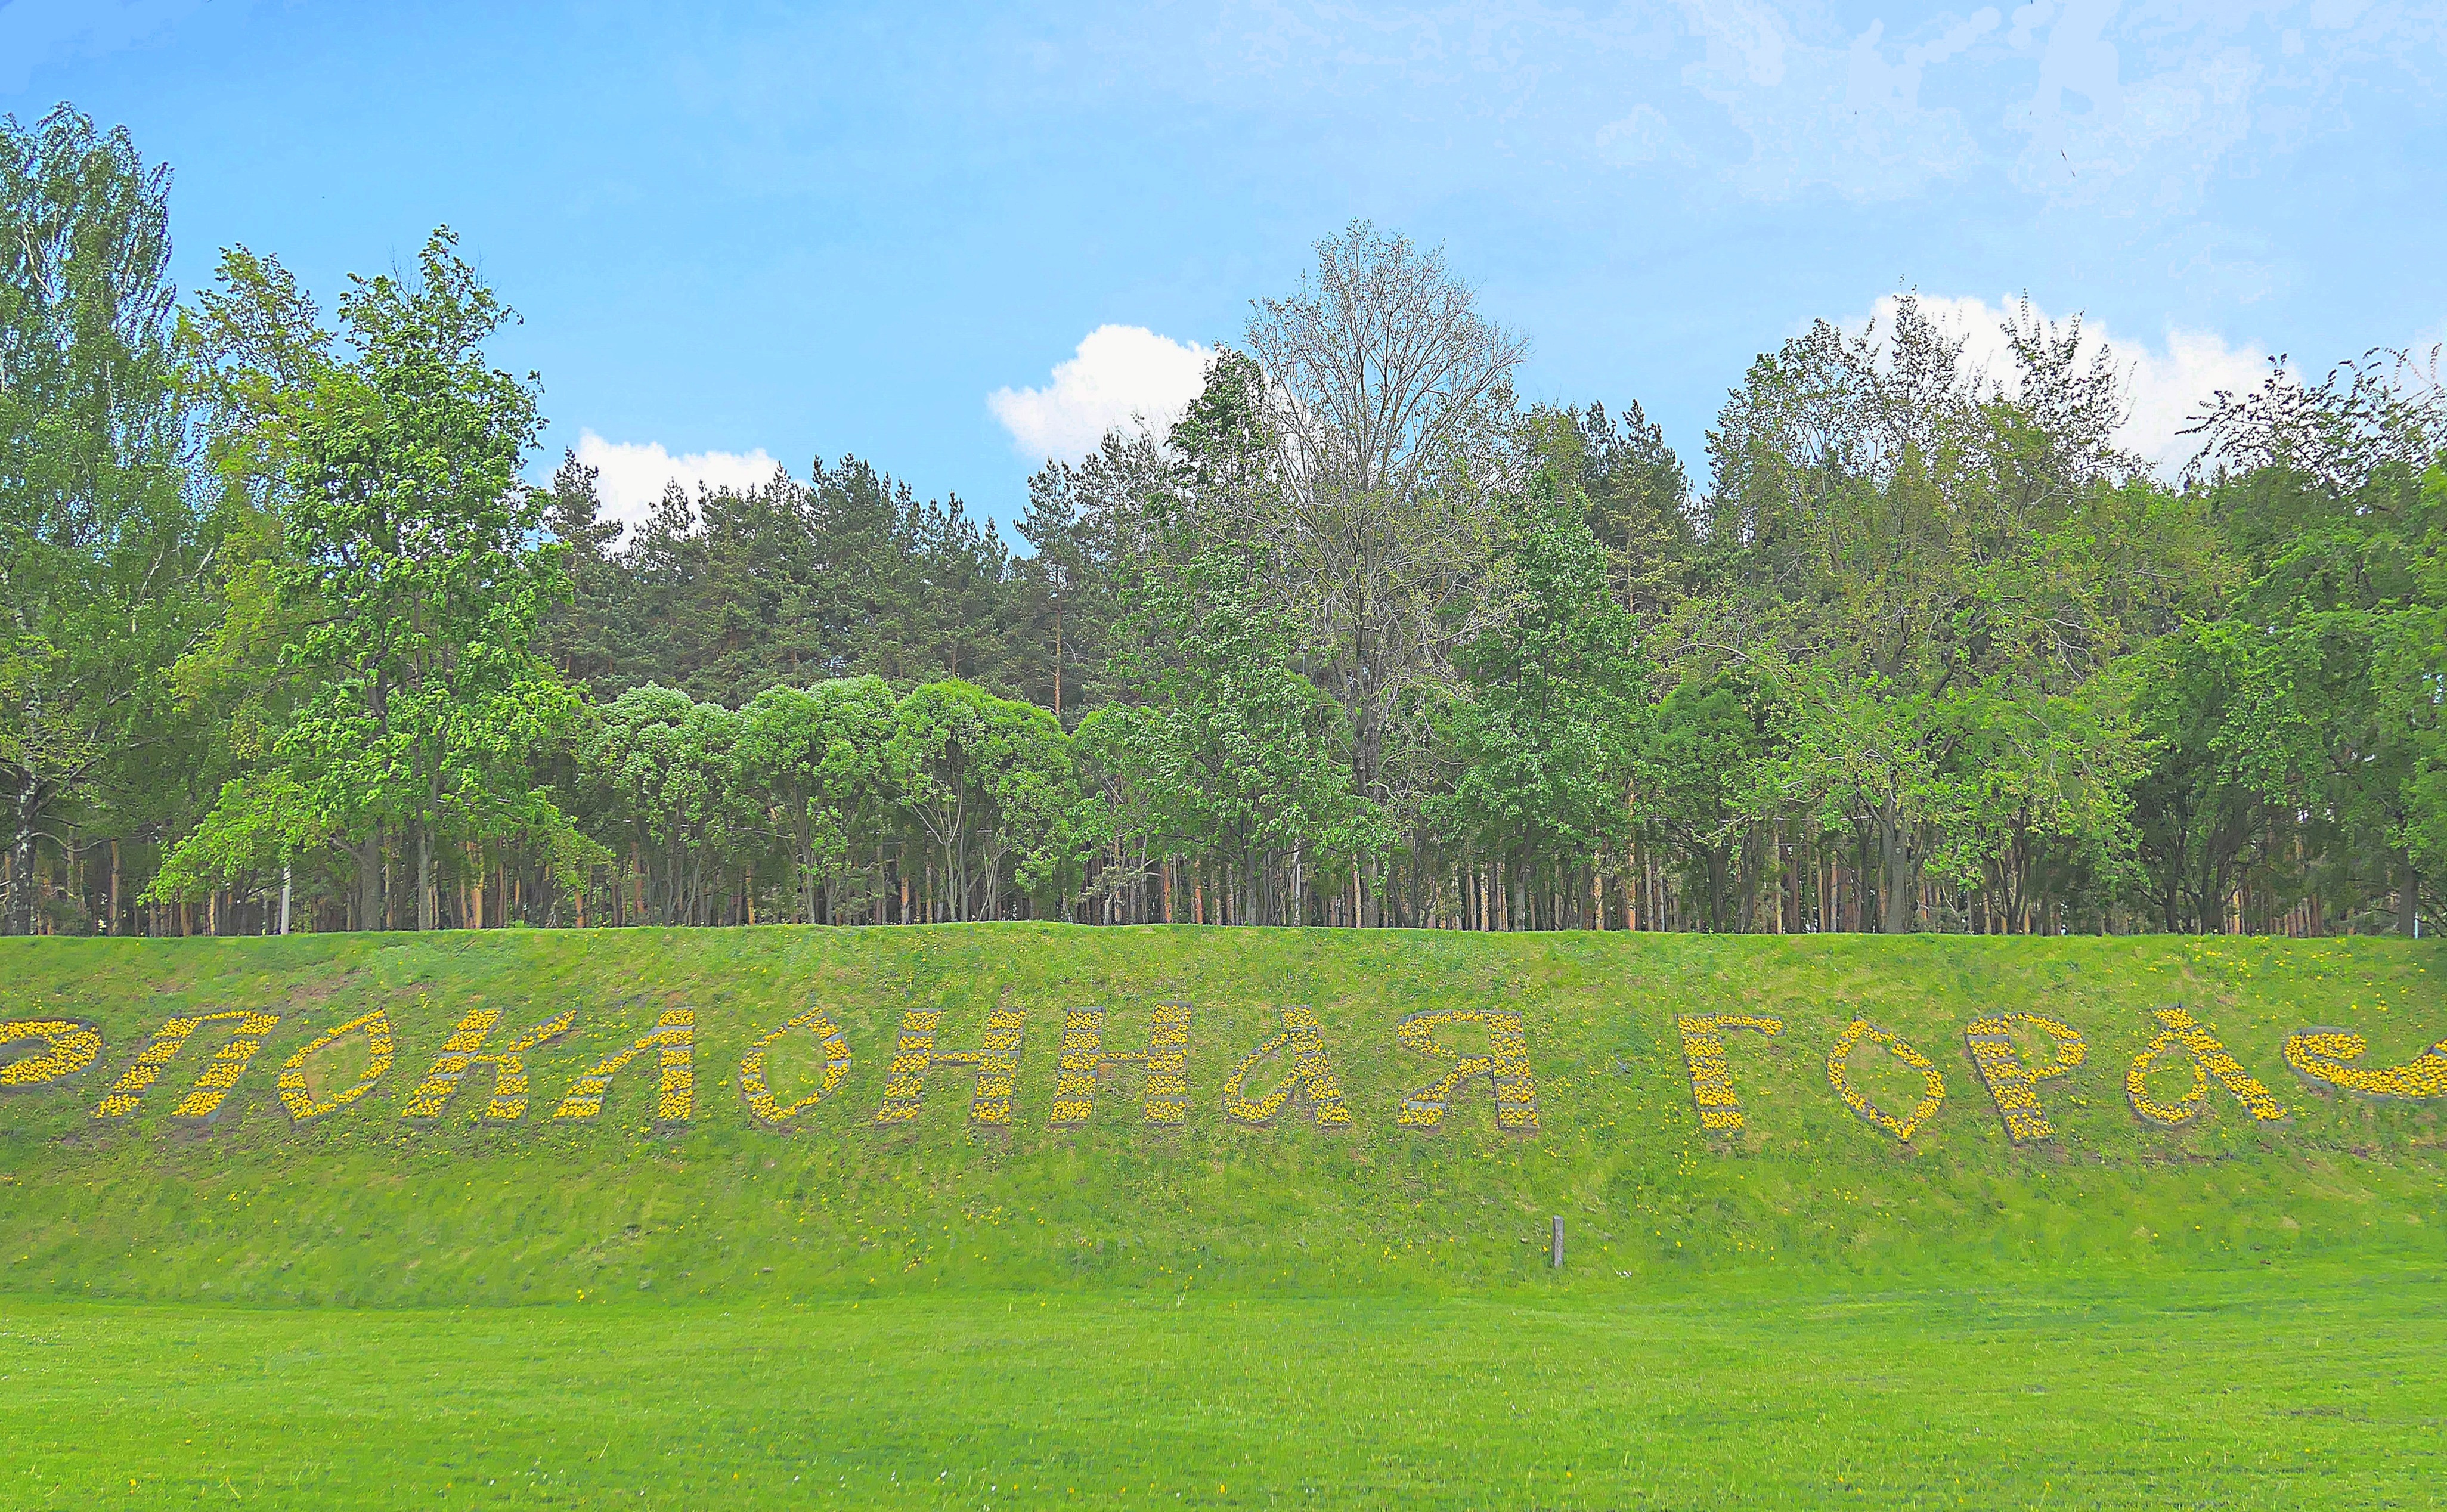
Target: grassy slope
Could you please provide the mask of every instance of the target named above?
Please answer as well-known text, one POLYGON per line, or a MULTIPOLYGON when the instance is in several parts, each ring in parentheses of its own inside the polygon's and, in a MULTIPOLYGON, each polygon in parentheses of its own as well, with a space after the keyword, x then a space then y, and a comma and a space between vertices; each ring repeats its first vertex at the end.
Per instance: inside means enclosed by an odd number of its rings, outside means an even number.
MULTIPOLYGON (((2447 1030, 2426 943, 2329 941, 1523 936, 995 925, 932 929, 525 933, 251 940, 0 942, 0 996, 9 1016, 77 1012, 105 1026, 104 1058, 68 1087, 0 1098, 0 1290, 128 1297, 405 1304, 711 1297, 744 1302, 1008 1288, 1639 1295, 1699 1286, 1782 1289, 1794 1275, 1869 1285, 2097 1267, 2126 1276, 2267 1262, 2393 1266, 2436 1260, 2447 1173, 2436 1106, 2313 1095, 2280 1059, 2284 1032, 2316 1023, 2364 1031, 2373 1064, 2407 1060, 2447 1030), (698 1010, 698 1116, 684 1131, 651 1127, 651 1073, 617 1081, 598 1127, 474 1125, 478 1077, 439 1128, 404 1125, 397 1108, 459 1014, 481 1000, 519 1025, 576 1006, 579 1030, 531 1058, 539 1113, 601 1052, 636 1037, 668 1003, 698 1010), (1088 1130, 1045 1130, 1062 1009, 1091 1002, 1111 1010, 1109 1046, 1136 1049, 1150 1003, 1192 1002, 1191 1123, 1176 1132, 1138 1127, 1131 1084, 1108 1089, 1088 1130), (1432 1136, 1395 1126, 1393 1108, 1435 1072, 1392 1033, 1408 1012, 1489 1004, 1525 1011, 1544 1127, 1533 1140, 1498 1134, 1483 1080, 1432 1136), (939 1007, 946 1048, 973 1046, 987 1009, 1006 1000, 1029 1014, 1013 1130, 969 1127, 966 1079, 939 1072, 916 1129, 870 1129, 900 1011, 939 1007), (87 1110, 168 1011, 276 1008, 284 1020, 210 1129, 175 1127, 167 1113, 210 1049, 200 1034, 124 1127, 97 1132, 87 1110), (2187 1002, 2294 1112, 2288 1124, 2259 1129, 2214 1086, 2207 1116, 2177 1132, 2142 1125, 2124 1103, 2123 1069, 2150 1034, 2148 1009, 2187 1002), (1962 1025, 1980 1011, 2049 1011, 2087 1033, 2089 1064, 2042 1090, 2062 1137, 2043 1149, 2012 1149, 1963 1049, 1962 1025), (1270 1129, 1227 1125, 1217 1100, 1230 1066, 1271 1032, 1279 1005, 1314 1003, 1356 1117, 1341 1133, 1304 1126, 1296 1102, 1270 1129), (749 1126, 730 1077, 748 1039, 813 1001, 833 1007, 856 1058, 845 1087, 787 1136, 749 1126), (1945 1105, 1908 1148, 1851 1117, 1827 1085, 1826 1049, 1856 1011, 1916 1043, 1943 1070, 1945 1105), (373 1094, 318 1125, 293 1130, 272 1091, 276 1066, 317 1030, 382 1004, 401 1029, 399 1064, 373 1094), (1730 1149, 1698 1132, 1673 1015, 1741 1009, 1783 1015, 1785 1038, 1728 1037, 1752 1128, 1730 1149), (1546 1219, 1571 1220, 1573 1263, 1559 1280, 1544 1270, 1546 1219)), ((1897 1105, 1919 1079, 1870 1061, 1867 1074, 1897 1105)))

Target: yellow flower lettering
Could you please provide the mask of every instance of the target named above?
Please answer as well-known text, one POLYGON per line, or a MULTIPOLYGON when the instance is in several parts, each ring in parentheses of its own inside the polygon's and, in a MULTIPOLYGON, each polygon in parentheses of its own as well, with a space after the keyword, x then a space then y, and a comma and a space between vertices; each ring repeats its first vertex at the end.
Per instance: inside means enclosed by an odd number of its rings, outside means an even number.
POLYGON ((233 1035, 218 1048, 186 1096, 173 1109, 174 1116, 199 1120, 211 1118, 241 1077, 262 1039, 279 1024, 279 1015, 250 1011, 228 1011, 202 1014, 175 1016, 162 1023, 135 1062, 96 1106, 93 1117, 103 1120, 122 1118, 133 1112, 141 1098, 165 1066, 173 1060, 198 1027, 206 1023, 230 1022, 235 1025, 233 1035))
POLYGON ((2417 1100, 2447 1096, 2447 1040, 2443 1040, 2408 1064, 2391 1068, 2371 1068, 2349 1065, 2367 1050, 2367 1042, 2362 1035, 2342 1030, 2311 1029, 2287 1036, 2283 1051, 2289 1067, 2305 1079, 2374 1097, 2417 1100))
POLYGON ((514 1121, 522 1117, 527 1106, 529 1083, 522 1055, 568 1031, 575 1020, 575 1010, 565 1010, 494 1051, 483 1051, 484 1043, 502 1016, 499 1009, 482 1008, 469 1012, 459 1022, 431 1068, 411 1093, 402 1116, 413 1119, 437 1118, 451 1101, 465 1072, 477 1065, 490 1065, 495 1072, 494 1089, 484 1115, 488 1121, 514 1121))
POLYGON ((1308 1007, 1292 1007, 1281 1010, 1282 1030, 1243 1057, 1224 1085, 1223 1106, 1232 1119, 1263 1125, 1275 1116, 1297 1087, 1309 1104, 1317 1127, 1346 1126, 1352 1119, 1323 1046, 1320 1023, 1308 1007), (1294 1062, 1282 1079, 1262 1094, 1253 1098, 1243 1091, 1248 1078, 1260 1061, 1288 1049, 1294 1062))
POLYGON ((1073 1126, 1089 1122, 1100 1078, 1123 1066, 1139 1065, 1146 1071, 1141 1097, 1145 1124, 1174 1126, 1184 1123, 1188 1100, 1186 1074, 1190 1010, 1186 1003, 1157 1004, 1150 1018, 1148 1048, 1144 1052, 1105 1052, 1102 1048, 1105 1010, 1080 1007, 1067 1011, 1056 1081, 1049 1125, 1054 1127, 1073 1126))
POLYGON ((1534 1132, 1538 1127, 1534 1082, 1527 1058, 1522 1016, 1517 1011, 1499 1010, 1466 1010, 1414 1014, 1397 1026, 1396 1041, 1408 1049, 1452 1064, 1441 1080, 1405 1099, 1395 1122, 1410 1126, 1432 1129, 1440 1124, 1449 1103, 1464 1081, 1486 1075, 1495 1100, 1498 1127, 1508 1131, 1534 1132), (1461 1056, 1435 1042, 1437 1028, 1455 1023, 1484 1024, 1490 1044, 1488 1055, 1461 1056))
POLYGON ((610 1055, 576 1079, 552 1115, 553 1119, 591 1120, 599 1114, 604 1094, 615 1076, 649 1049, 657 1050, 659 1072, 655 1119, 663 1123, 687 1122, 692 1115, 693 1078, 692 1073, 693 1015, 690 1008, 673 1008, 663 1011, 654 1030, 630 1046, 610 1055))
POLYGON ((43 1050, 0 1065, 0 1089, 20 1090, 45 1086, 72 1076, 95 1061, 104 1044, 98 1027, 88 1021, 66 1019, 0 1020, 0 1049, 30 1041, 44 1042, 43 1050))
POLYGON ((2058 1021, 2032 1012, 1984 1016, 1971 1022, 1965 1029, 1965 1045, 2013 1142, 2017 1143, 2052 1138, 2055 1132, 2037 1096, 2037 1083, 2065 1074, 2084 1062, 2087 1049, 2078 1031, 2058 1021), (2029 1025, 2048 1037, 2056 1050, 2055 1059, 2036 1068, 2024 1062, 2011 1035, 2015 1020, 2029 1025))
POLYGON ((2151 1122, 2167 1125, 2180 1125, 2196 1116, 2204 1106, 2209 1080, 2213 1075, 2259 1123, 2284 1120, 2287 1111, 2266 1087, 2242 1068, 2209 1030, 2179 1006, 2155 1011, 2154 1016, 2163 1028, 2130 1066, 2126 1078, 2128 1099, 2137 1114, 2151 1122), (2158 1059, 2179 1053, 2188 1058, 2193 1077, 2187 1094, 2173 1105, 2158 1103, 2149 1095, 2145 1078, 2158 1059))
POLYGON ((753 1117, 767 1124, 783 1124, 814 1107, 840 1087, 850 1068, 851 1058, 845 1036, 820 1007, 799 1014, 754 1041, 739 1067, 739 1081, 744 1098, 753 1117), (806 1096, 789 1105, 781 1104, 768 1087, 766 1060, 768 1048, 793 1030, 805 1029, 819 1038, 825 1054, 825 1068, 818 1087, 806 1096))
POLYGON ((1771 1037, 1781 1036, 1785 1028, 1780 1018, 1737 1014, 1682 1015, 1677 1021, 1700 1126, 1711 1132, 1734 1132, 1744 1128, 1744 1117, 1733 1084, 1722 1039, 1723 1030, 1743 1029, 1771 1037))
POLYGON ((395 1051, 393 1032, 385 1012, 380 1009, 326 1031, 284 1062, 275 1087, 294 1122, 300 1123, 328 1114, 366 1094, 391 1067, 395 1051), (367 1069, 354 1084, 320 1101, 313 1098, 304 1070, 311 1057, 352 1032, 364 1032, 370 1045, 367 1069))
POLYGON ((943 1015, 937 1011, 905 1010, 895 1050, 889 1065, 883 1098, 871 1122, 878 1126, 914 1121, 920 1114, 925 1079, 934 1066, 969 1067, 977 1071, 969 1116, 975 1123, 1008 1125, 1025 1020, 1017 1009, 998 1008, 989 1013, 978 1049, 968 1051, 945 1051, 936 1049, 936 1034, 943 1015))
POLYGON ((1828 1078, 1849 1108, 1865 1121, 1890 1133, 1905 1142, 1939 1109, 1945 1092, 1941 1073, 1926 1056, 1898 1038, 1862 1019, 1855 1018, 1839 1037, 1828 1058, 1828 1078), (1900 1118, 1888 1113, 1850 1085, 1846 1064, 1853 1049, 1866 1039, 1882 1045, 1895 1059, 1922 1073, 1926 1093, 1909 1113, 1900 1118))

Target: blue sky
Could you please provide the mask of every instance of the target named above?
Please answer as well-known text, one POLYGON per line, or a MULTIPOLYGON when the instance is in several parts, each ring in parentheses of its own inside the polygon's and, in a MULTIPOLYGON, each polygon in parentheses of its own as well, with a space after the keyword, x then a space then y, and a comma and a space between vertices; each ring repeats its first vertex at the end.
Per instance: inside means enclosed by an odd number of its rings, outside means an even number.
POLYGON ((1949 9, 1741 0, 1619 5, 821 6, 344 5, 233 0, 11 0, 0 5, 0 108, 27 121, 67 99, 174 165, 179 278, 193 288, 228 242, 279 254, 327 303, 344 274, 404 260, 443 221, 526 319, 501 354, 544 375, 550 461, 583 439, 626 499, 658 488, 660 471, 714 476, 855 451, 934 494, 1008 518, 1036 460, 1123 413, 1174 403, 1199 345, 1235 339, 1254 296, 1290 287, 1318 236, 1359 216, 1444 247, 1493 315, 1533 338, 1521 387, 1532 399, 1644 403, 1699 473, 1705 426, 1749 360, 1816 316, 1858 320, 1905 285, 1946 300, 1971 330, 2022 291, 2048 315, 2085 312, 2132 371, 2135 444, 2166 455, 2187 402, 2286 351, 2302 365, 2447 336, 2447 4, 2066 1, 1949 9))

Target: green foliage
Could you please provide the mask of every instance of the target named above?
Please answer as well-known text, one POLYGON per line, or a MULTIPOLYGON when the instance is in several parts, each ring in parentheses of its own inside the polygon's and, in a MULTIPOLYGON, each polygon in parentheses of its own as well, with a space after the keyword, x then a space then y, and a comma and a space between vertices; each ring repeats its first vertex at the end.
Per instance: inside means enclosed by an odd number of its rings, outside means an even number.
POLYGON ((529 777, 529 753, 553 742, 576 715, 576 701, 530 649, 542 610, 562 588, 558 547, 536 544, 543 508, 516 474, 540 427, 531 384, 488 366, 482 347, 512 315, 438 230, 420 253, 417 276, 357 278, 339 305, 351 360, 305 365, 306 385, 281 392, 274 406, 286 556, 275 576, 289 606, 318 612, 283 651, 286 663, 318 678, 276 747, 336 831, 356 835, 381 825, 405 831, 414 847, 416 913, 420 928, 437 924, 436 848, 561 826, 558 813, 529 777))
POLYGON ((541 489, 521 478, 540 430, 537 378, 498 370, 484 352, 513 314, 439 231, 409 271, 352 280, 332 328, 280 261, 237 244, 183 311, 167 282, 167 174, 66 108, 0 138, 0 923, 11 930, 271 929, 275 872, 312 929, 515 922, 1165 918, 1443 927, 2010 932, 2416 930, 2447 853, 2447 576, 2438 528, 2447 390, 2408 357, 2381 355, 2206 402, 2198 463, 2171 481, 2118 447, 2126 397, 2113 356, 2020 308, 1991 374, 1911 295, 1868 331, 1821 323, 1754 362, 1710 431, 1703 490, 1640 406, 1523 406, 1511 386, 1527 342, 1490 322, 1441 252, 1359 221, 1319 241, 1312 272, 1211 358, 1204 389, 1165 435, 1133 425, 1031 479, 1019 557, 956 498, 933 501, 855 456, 744 488, 669 489, 649 519, 624 529, 573 455, 541 489))
POLYGON ((741 778, 751 789, 770 795, 774 810, 793 841, 804 919, 839 921, 844 900, 839 894, 855 836, 872 832, 891 798, 884 778, 884 747, 894 727, 896 702, 882 679, 871 676, 825 681, 809 690, 768 689, 741 710, 737 755, 741 778))
POLYGON ((186 412, 173 339, 174 287, 168 282, 167 169, 143 163, 124 129, 105 133, 65 105, 30 128, 0 117, 0 814, 10 864, 0 929, 23 935, 34 928, 37 847, 68 848, 80 823, 134 831, 178 808, 180 773, 197 755, 174 721, 167 669, 211 623, 208 568, 218 526, 187 489, 186 412))
POLYGON ((1588 524, 1577 489, 1542 469, 1508 526, 1503 559, 1509 593, 1505 614, 1455 655, 1469 695, 1447 706, 1446 722, 1453 764, 1451 821, 1475 849, 1533 869, 1567 869, 1627 832, 1633 765, 1648 729, 1645 674, 1630 614, 1609 590, 1607 558, 1588 524))
POLYGON ((729 868, 746 848, 748 834, 764 817, 747 799, 738 769, 743 718, 718 705, 696 703, 682 692, 650 684, 629 690, 604 707, 579 763, 591 813, 605 836, 616 837, 640 867, 640 922, 706 923, 730 893, 729 868))
POLYGON ((144 901, 200 901, 230 879, 278 873, 329 840, 328 817, 285 769, 273 766, 252 779, 233 779, 224 784, 213 808, 167 857, 146 891, 144 901))
POLYGON ((941 865, 940 915, 953 922, 995 915, 1004 879, 1024 896, 1049 894, 1065 882, 1072 858, 1072 833, 1080 802, 1067 737, 1047 710, 993 696, 966 682, 940 682, 922 686, 899 702, 880 763, 901 806, 934 847, 941 865))
POLYGON ((2028 918, 2032 895, 2070 864, 2109 872, 2127 851, 2124 792, 2139 765, 2118 688, 2105 675, 2129 644, 2165 629, 2180 598, 2189 540, 2180 516, 2110 439, 2120 415, 2113 369, 2076 361, 2079 323, 2059 331, 2023 316, 2008 332, 2016 371, 2001 387, 1961 367, 1960 350, 1907 296, 1887 331, 1853 335, 1823 324, 1755 365, 1710 440, 1717 475, 1709 535, 1718 588, 1691 612, 1685 633, 1703 659, 1736 659, 1774 690, 1790 725, 1764 793, 1815 806, 1821 822, 1859 837, 1872 906, 1864 920, 1890 933, 1923 923, 1925 874, 1980 889, 1985 910, 2028 918))
POLYGON ((1301 872, 1318 873, 1363 846, 1376 817, 1351 790, 1339 720, 1330 700, 1290 663, 1292 631, 1269 594, 1258 555, 1217 546, 1146 587, 1137 599, 1140 634, 1163 658, 1142 688, 1147 703, 1101 709, 1082 723, 1078 739, 1105 801, 1094 833, 1119 855, 1140 858, 1135 869, 1114 865, 1116 879, 1145 872, 1146 856, 1180 856, 1215 867, 1246 918, 1286 917, 1292 899, 1269 896, 1268 881, 1288 867, 1287 889, 1297 898, 1301 872))

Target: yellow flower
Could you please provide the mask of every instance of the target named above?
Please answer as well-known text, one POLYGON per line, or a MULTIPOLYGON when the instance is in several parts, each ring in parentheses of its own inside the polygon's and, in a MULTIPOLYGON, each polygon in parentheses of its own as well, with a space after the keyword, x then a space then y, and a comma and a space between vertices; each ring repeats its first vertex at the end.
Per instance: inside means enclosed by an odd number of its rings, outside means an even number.
POLYGON ((1710 1132, 1731 1133, 1744 1128, 1744 1119, 1731 1077, 1722 1039, 1723 1030, 1745 1029, 1771 1037, 1781 1036, 1785 1027, 1779 1018, 1740 1014, 1681 1015, 1677 1021, 1700 1126, 1710 1132))
POLYGON ((2179 1006, 2153 1012, 2162 1030, 2132 1063, 2125 1077, 2128 1100, 2138 1115, 2153 1123, 2172 1125, 2189 1121, 2202 1109, 2210 1078, 2213 1075, 2260 1123, 2285 1119, 2287 1110, 2234 1059, 2209 1030, 2179 1006), (2172 1105, 2161 1104, 2149 1096, 2145 1079, 2157 1059, 2179 1052, 2187 1057, 2192 1072, 2191 1084, 2183 1099, 2172 1105))
POLYGON ((839 1087, 850 1068, 851 1057, 845 1037, 821 1007, 797 1015, 755 1041, 740 1063, 739 1077, 744 1098, 753 1117, 770 1124, 782 1124, 817 1106, 839 1087), (817 1088, 806 1097, 787 1106, 780 1104, 768 1086, 765 1068, 767 1051, 770 1046, 791 1030, 806 1029, 819 1038, 826 1055, 825 1071, 817 1088))
POLYGON ((1439 1125, 1450 1100, 1464 1079, 1487 1075, 1495 1099, 1498 1127, 1509 1131, 1534 1132, 1538 1127, 1534 1080, 1527 1055, 1522 1015, 1517 1011, 1502 1010, 1467 1010, 1413 1014, 1396 1028, 1397 1043, 1418 1053, 1453 1063, 1444 1078, 1405 1099, 1395 1118, 1399 1125, 1432 1129, 1439 1125), (1436 1043, 1434 1030, 1445 1024, 1475 1022, 1486 1026, 1491 1053, 1465 1058, 1436 1043))
POLYGON ((84 1069, 99 1056, 103 1042, 99 1028, 88 1021, 66 1019, 0 1020, 0 1046, 39 1038, 47 1046, 42 1052, 0 1066, 0 1088, 30 1088, 66 1078, 84 1069))
POLYGON ((1945 1095, 1942 1075, 1928 1058, 1905 1042, 1866 1021, 1855 1017, 1835 1043, 1827 1061, 1830 1081, 1847 1106, 1858 1116, 1905 1142, 1936 1112, 1945 1095), (1849 1052, 1866 1038, 1883 1045, 1894 1058, 1923 1073, 1925 1094, 1907 1116, 1898 1118, 1885 1111, 1849 1085, 1846 1065, 1849 1052))
POLYGON ((294 1122, 301 1123, 329 1113, 365 1095, 388 1071, 393 1063, 395 1048, 391 1028, 384 1011, 378 1009, 319 1035, 282 1065, 275 1087, 294 1122), (320 1102, 313 1099, 303 1068, 313 1055, 351 1032, 364 1030, 369 1040, 369 1067, 356 1083, 320 1102))
POLYGON ((2419 1100, 2447 1095, 2447 1040, 2443 1040, 2408 1064, 2384 1069, 2347 1065, 2367 1051, 2367 1041, 2360 1034, 2339 1030, 2307 1030, 2289 1036, 2285 1043, 2285 1055, 2289 1067, 2305 1079, 2338 1087, 2369 1096, 2419 1100))

